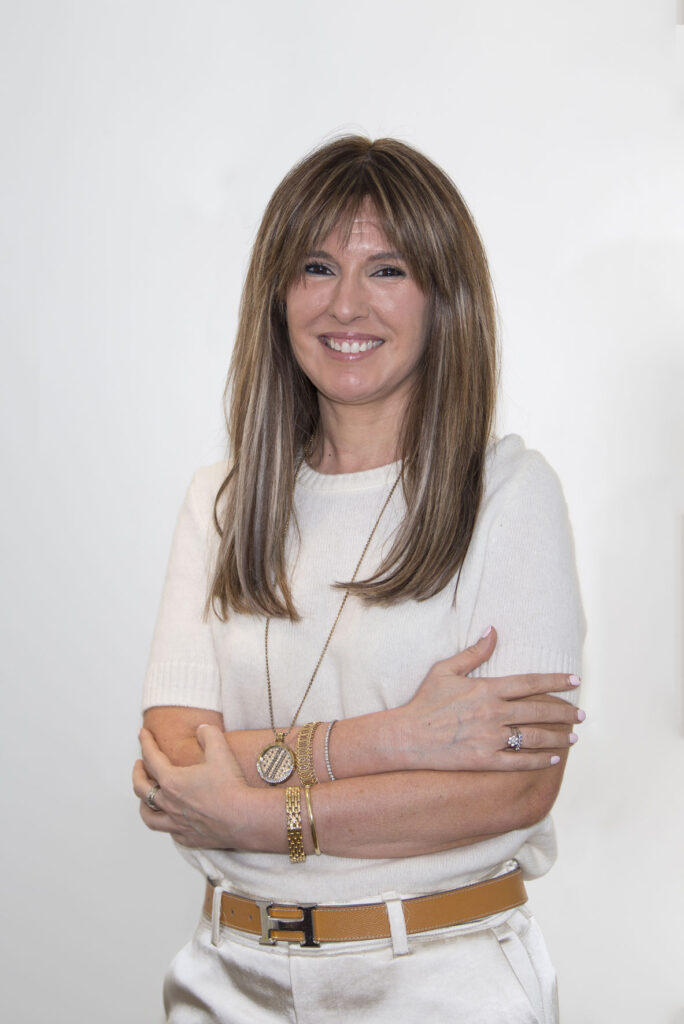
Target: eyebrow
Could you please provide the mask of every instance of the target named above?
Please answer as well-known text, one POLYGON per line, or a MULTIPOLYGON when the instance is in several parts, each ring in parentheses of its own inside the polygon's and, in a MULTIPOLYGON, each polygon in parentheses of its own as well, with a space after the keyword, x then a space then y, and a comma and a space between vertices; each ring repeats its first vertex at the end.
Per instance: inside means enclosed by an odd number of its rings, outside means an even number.
MULTIPOLYGON (((401 253, 394 251, 385 251, 372 254, 368 259, 369 262, 377 262, 389 259, 393 259, 405 261, 401 253)), ((325 251, 321 250, 317 250, 308 253, 306 258, 316 258, 333 260, 333 257, 325 251)))

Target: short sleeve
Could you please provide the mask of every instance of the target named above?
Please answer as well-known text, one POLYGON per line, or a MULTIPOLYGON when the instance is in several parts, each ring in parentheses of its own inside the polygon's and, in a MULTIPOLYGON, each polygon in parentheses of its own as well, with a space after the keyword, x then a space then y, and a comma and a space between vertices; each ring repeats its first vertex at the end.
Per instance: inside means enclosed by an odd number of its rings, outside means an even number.
POLYGON ((165 581, 143 688, 143 709, 163 705, 173 705, 221 711, 220 678, 211 627, 204 614, 212 552, 216 537, 212 519, 213 502, 223 476, 222 463, 196 472, 179 512, 174 533, 165 581))
MULTIPOLYGON (((500 454, 500 464, 493 467, 493 485, 484 514, 488 521, 486 544, 472 624, 478 630, 491 623, 497 630, 497 647, 491 659, 473 674, 487 676, 527 673, 580 673, 585 626, 575 562, 574 546, 567 508, 558 477, 539 453, 524 449, 518 438, 519 448, 500 454)), ((562 693, 565 699, 576 700, 576 694, 562 693)))

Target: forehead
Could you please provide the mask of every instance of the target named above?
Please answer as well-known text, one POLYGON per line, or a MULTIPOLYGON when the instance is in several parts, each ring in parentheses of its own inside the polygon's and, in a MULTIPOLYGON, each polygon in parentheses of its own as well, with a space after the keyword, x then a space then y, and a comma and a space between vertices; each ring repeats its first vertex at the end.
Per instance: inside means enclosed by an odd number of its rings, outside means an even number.
POLYGON ((352 217, 344 218, 338 222, 330 233, 319 242, 321 248, 328 251, 339 251, 343 250, 360 251, 388 251, 394 248, 387 236, 376 210, 372 203, 366 199, 352 217))

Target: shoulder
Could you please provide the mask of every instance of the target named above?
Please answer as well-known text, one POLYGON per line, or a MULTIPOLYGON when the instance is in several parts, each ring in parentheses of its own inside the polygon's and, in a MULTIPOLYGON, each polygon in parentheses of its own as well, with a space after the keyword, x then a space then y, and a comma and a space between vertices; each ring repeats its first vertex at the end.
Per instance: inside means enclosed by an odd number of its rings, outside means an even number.
POLYGON ((530 503, 536 507, 555 506, 564 501, 558 476, 541 453, 532 449, 528 449, 520 435, 510 434, 492 443, 486 455, 483 508, 492 505, 499 506, 514 501, 521 504, 530 503))
POLYGON ((213 508, 216 497, 228 471, 228 463, 223 459, 221 462, 215 462, 210 466, 202 466, 196 470, 187 489, 187 494, 195 504, 201 508, 208 506, 213 508))
POLYGON ((228 462, 224 460, 207 466, 201 467, 195 471, 186 494, 186 502, 194 514, 200 518, 205 519, 212 516, 216 497, 228 473, 228 462))

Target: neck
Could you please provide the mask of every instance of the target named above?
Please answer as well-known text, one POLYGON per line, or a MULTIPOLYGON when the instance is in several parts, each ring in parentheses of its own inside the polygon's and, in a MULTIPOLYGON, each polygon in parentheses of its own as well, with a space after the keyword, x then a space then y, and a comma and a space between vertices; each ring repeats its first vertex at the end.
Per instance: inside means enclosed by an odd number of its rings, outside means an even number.
POLYGON ((309 460, 311 467, 324 474, 354 473, 375 468, 397 461, 401 456, 399 449, 399 433, 396 417, 389 416, 380 419, 362 407, 350 410, 346 408, 341 416, 336 409, 329 409, 321 403, 321 420, 320 431, 309 460))

